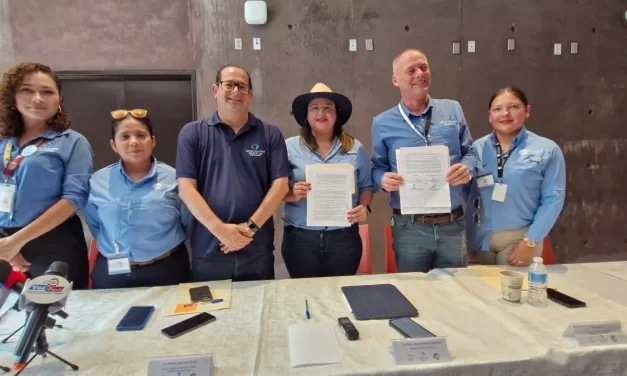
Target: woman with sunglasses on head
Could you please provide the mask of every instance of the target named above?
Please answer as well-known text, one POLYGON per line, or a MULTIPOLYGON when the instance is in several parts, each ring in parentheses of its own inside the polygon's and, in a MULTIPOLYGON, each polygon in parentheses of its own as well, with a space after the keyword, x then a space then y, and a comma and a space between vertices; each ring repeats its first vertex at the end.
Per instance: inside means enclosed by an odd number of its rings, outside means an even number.
POLYGON ((38 63, 21 63, 4 74, 0 91, 0 149, 3 153, 3 175, 0 187, 0 259, 8 260, 31 278, 43 275, 50 265, 57 260, 69 265, 67 279, 74 282, 74 289, 86 288, 88 280, 87 250, 81 221, 75 214, 86 202, 89 177, 92 171, 92 151, 86 138, 71 129, 69 118, 62 106, 61 87, 59 79, 49 67, 38 63))
POLYGON ((490 100, 488 118, 494 129, 492 133, 474 142, 473 147, 479 160, 471 184, 466 214, 468 243, 482 264, 508 264, 514 266, 528 266, 534 257, 541 257, 543 240, 554 225, 564 205, 566 174, 564 157, 558 145, 554 142, 527 130, 524 124, 529 117, 531 108, 524 93, 520 89, 507 87, 497 91, 490 100))
POLYGON ((356 274, 362 255, 362 244, 359 232, 358 223, 366 220, 370 212, 369 205, 373 198, 374 185, 371 179, 371 171, 369 158, 362 144, 341 128, 351 117, 352 105, 349 99, 341 94, 332 92, 328 86, 318 83, 312 89, 310 93, 302 94, 293 100, 292 111, 297 123, 301 126, 300 135, 286 140, 286 144, 291 168, 289 183, 291 188, 285 198, 284 215, 285 226, 282 247, 282 255, 291 278, 336 276, 356 274), (345 214, 352 226, 343 228, 307 226, 307 193, 313 188, 306 180, 306 166, 311 165, 339 163, 353 165, 355 176, 355 188, 352 200, 352 208, 345 214))
POLYGON ((173 285, 188 281, 190 276, 189 258, 185 244, 187 223, 191 217, 179 198, 175 169, 156 160, 152 154, 156 143, 151 122, 145 109, 113 111, 111 148, 120 156, 120 161, 95 172, 89 182, 90 188, 88 202, 85 209, 86 220, 97 243, 99 252, 91 276, 94 289, 173 285))

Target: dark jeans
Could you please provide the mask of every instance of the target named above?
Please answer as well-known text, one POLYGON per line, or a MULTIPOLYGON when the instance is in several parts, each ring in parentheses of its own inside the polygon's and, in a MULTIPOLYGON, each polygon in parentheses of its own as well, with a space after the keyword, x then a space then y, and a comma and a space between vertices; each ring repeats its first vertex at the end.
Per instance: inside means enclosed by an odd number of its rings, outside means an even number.
POLYGON ((93 285, 93 289, 104 289, 177 285, 181 283, 189 282, 190 274, 189 257, 185 244, 181 243, 173 252, 170 256, 147 265, 131 265, 131 272, 128 274, 109 275, 108 268, 107 258, 99 252, 91 275, 93 285))
MULTIPOLYGON (((73 215, 54 229, 27 243, 20 251, 25 260, 31 263, 28 272, 25 274, 30 278, 34 278, 45 274, 51 264, 56 261, 65 262, 69 268, 67 279, 74 283, 73 289, 87 289, 89 269, 88 260, 88 251, 80 218, 75 215, 73 215)), ((20 228, 5 228, 0 230, 1 237, 9 236, 18 231, 20 228)))
POLYGON ((258 249, 237 251, 226 254, 219 251, 203 258, 194 258, 192 261, 192 278, 194 282, 200 282, 231 279, 235 281, 272 280, 275 278, 274 271, 274 255, 272 249, 262 250, 258 249))
POLYGON ((288 272, 292 278, 321 277, 332 276, 355 275, 359 266, 362 255, 362 243, 359 233, 358 224, 347 228, 327 231, 322 231, 301 229, 293 226, 285 226, 282 247, 282 253, 288 272))

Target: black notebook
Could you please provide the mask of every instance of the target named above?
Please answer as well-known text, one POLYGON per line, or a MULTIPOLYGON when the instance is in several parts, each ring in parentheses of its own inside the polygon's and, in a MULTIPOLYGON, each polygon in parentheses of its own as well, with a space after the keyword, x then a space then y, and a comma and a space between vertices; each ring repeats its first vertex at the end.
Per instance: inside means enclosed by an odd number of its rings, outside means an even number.
POLYGON ((356 320, 385 319, 389 319, 405 317, 418 317, 418 311, 394 285, 388 284, 381 284, 377 285, 343 286, 342 290, 351 308, 356 320))

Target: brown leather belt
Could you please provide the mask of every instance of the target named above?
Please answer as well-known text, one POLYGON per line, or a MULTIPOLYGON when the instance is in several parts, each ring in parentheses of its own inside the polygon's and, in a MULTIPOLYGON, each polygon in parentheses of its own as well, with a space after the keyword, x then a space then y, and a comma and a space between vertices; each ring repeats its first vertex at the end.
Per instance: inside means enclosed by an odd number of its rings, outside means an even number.
MULTIPOLYGON (((415 222, 419 222, 425 224, 445 224, 450 223, 454 221, 463 215, 463 209, 460 207, 447 214, 440 214, 418 215, 413 215, 415 222)), ((393 209, 393 214, 398 215, 402 215, 400 209, 393 209)))
POLYGON ((131 262, 130 265, 135 266, 143 266, 152 264, 156 262, 164 259, 170 256, 180 248, 180 244, 178 246, 174 248, 160 256, 154 259, 148 261, 142 262, 131 262))

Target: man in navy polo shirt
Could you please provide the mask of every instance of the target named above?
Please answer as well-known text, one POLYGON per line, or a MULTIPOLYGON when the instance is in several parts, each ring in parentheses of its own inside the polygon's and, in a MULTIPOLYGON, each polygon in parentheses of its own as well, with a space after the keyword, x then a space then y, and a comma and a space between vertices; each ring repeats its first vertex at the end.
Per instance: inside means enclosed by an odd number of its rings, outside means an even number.
POLYGON ((288 183, 290 168, 283 135, 275 125, 265 123, 248 111, 253 92, 250 76, 245 70, 230 63, 219 70, 212 90, 219 109, 210 118, 186 124, 179 134, 176 165, 180 196, 196 219, 191 228, 192 264, 192 276, 194 281, 204 281, 230 279, 236 281, 274 279, 274 228, 272 216, 289 190, 288 183))

